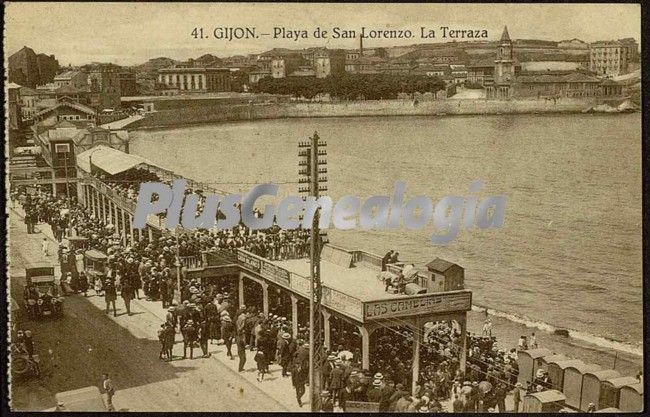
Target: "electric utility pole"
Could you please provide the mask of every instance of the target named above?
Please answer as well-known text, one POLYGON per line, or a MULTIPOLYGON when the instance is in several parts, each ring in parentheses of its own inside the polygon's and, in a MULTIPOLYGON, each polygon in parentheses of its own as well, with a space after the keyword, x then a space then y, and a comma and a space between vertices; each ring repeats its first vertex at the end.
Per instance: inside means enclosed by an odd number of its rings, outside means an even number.
MULTIPOLYGON (((320 256, 322 244, 319 227, 319 210, 314 213, 310 236, 310 277, 311 281, 310 290, 310 323, 309 330, 310 346, 309 357, 310 361, 309 374, 309 381, 311 393, 311 412, 320 412, 321 376, 321 366, 323 362, 322 353, 323 355, 322 342, 323 337, 321 315, 321 300, 322 292, 320 274, 320 256)), ((326 149, 318 149, 327 145, 324 141, 320 141, 316 131, 308 142, 299 142, 299 164, 300 184, 308 184, 307 188, 300 185, 299 191, 318 199, 321 191, 327 191, 327 186, 319 184, 327 182, 327 177, 319 174, 326 174, 328 169, 324 166, 328 163, 325 158, 318 159, 327 155, 326 149)), ((293 320, 298 320, 297 316, 293 320)))

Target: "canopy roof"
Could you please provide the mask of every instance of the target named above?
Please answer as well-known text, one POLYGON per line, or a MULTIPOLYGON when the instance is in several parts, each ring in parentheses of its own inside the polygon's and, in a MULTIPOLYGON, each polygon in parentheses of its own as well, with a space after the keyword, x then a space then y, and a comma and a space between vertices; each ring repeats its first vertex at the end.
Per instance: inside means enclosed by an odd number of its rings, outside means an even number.
POLYGON ((541 349, 536 349, 524 350, 519 352, 520 355, 527 355, 532 358, 534 359, 542 357, 549 356, 553 354, 550 350, 543 348, 539 348, 541 349))
POLYGON ((92 249, 85 252, 85 255, 89 258, 93 260, 103 260, 107 259, 107 256, 103 253, 97 250, 93 249, 92 249))
POLYGON ((111 175, 115 175, 133 168, 144 165, 164 170, 146 159, 139 156, 125 153, 119 150, 102 145, 99 145, 77 155, 77 165, 86 172, 90 172, 90 161, 92 158, 92 165, 111 175))
POLYGON ((566 359, 568 360, 558 361, 549 361, 546 363, 550 364, 548 365, 553 364, 557 365, 560 369, 565 369, 568 367, 573 367, 577 369, 577 367, 585 365, 583 361, 576 359, 566 359))
POLYGON ((530 394, 529 395, 537 399, 543 403, 548 403, 560 401, 566 401, 566 396, 562 392, 555 390, 548 390, 544 391, 530 394))
POLYGON ((620 388, 623 390, 628 389, 636 391, 639 394, 643 394, 644 390, 644 388, 643 383, 639 382, 638 383, 629 385, 626 385, 620 388))
POLYGON ((584 373, 584 375, 590 375, 601 381, 620 377, 620 373, 616 371, 612 370, 596 370, 592 371, 589 371, 584 373))
POLYGON ((625 376, 621 377, 617 377, 605 380, 604 382, 609 384, 616 388, 620 388, 624 386, 634 385, 638 383, 638 381, 636 378, 629 376, 625 376))

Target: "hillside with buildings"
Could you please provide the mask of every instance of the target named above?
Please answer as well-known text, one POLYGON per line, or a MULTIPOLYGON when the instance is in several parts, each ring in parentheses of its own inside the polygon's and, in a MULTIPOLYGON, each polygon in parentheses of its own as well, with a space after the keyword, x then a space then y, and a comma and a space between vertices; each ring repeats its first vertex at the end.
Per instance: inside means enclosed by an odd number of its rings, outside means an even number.
MULTIPOLYGON (((625 77, 641 68, 638 43, 632 38, 586 43, 577 38, 558 41, 512 38, 505 27, 499 40, 433 43, 394 47, 374 47, 365 39, 358 39, 358 47, 350 49, 331 49, 320 47, 298 49, 276 48, 257 54, 226 56, 210 53, 183 61, 168 57, 156 57, 136 66, 124 67, 109 63, 92 63, 75 67, 60 67, 54 56, 35 52, 26 46, 9 57, 9 81, 15 83, 14 99, 17 131, 21 123, 28 125, 65 101, 93 110, 96 123, 101 124, 125 118, 136 112, 143 114, 155 112, 162 108, 179 109, 202 106, 268 102, 270 97, 284 96, 293 100, 323 101, 413 98, 418 94, 418 100, 439 100, 452 97, 460 91, 459 98, 478 100, 557 100, 563 98, 580 99, 619 100, 640 98, 640 77, 625 77)), ((210 121, 210 111, 200 121, 210 121)), ((77 116, 86 120, 85 113, 73 117, 77 116)), ((241 113, 236 118, 249 117, 241 113)))

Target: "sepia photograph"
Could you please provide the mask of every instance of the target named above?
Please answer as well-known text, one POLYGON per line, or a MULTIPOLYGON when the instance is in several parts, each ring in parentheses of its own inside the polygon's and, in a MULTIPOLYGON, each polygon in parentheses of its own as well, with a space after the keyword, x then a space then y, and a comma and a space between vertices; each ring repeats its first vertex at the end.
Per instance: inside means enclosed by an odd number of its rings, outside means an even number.
POLYGON ((564 413, 640 413, 644 411, 643 148, 641 81, 642 5, 633 3, 336 3, 28 2, 4 2, 6 338, 3 412, 105 412, 564 413))

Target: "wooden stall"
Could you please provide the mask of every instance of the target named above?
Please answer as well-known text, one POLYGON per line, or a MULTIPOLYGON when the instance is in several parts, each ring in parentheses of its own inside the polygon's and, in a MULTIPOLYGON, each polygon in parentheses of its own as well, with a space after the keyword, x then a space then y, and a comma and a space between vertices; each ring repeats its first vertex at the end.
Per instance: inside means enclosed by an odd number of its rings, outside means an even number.
POLYGON ((562 391, 563 389, 564 377, 565 369, 570 366, 574 366, 585 365, 581 360, 574 359, 564 360, 557 360, 559 361, 549 359, 547 365, 547 369, 551 383, 552 388, 558 390, 562 391))
POLYGON ((562 392, 555 390, 549 390, 530 394, 524 396, 522 413, 558 413, 565 405, 566 396, 562 392))
POLYGON ((635 377, 625 376, 627 377, 621 377, 604 380, 601 384, 601 389, 599 403, 597 409, 602 409, 614 407, 619 407, 620 392, 621 388, 627 385, 633 385, 639 382, 635 377))
POLYGON ((564 371, 563 391, 567 398, 566 403, 569 407, 580 408, 582 395, 583 377, 586 372, 593 372, 603 370, 600 366, 592 364, 586 364, 582 362, 578 364, 567 366, 564 371))
POLYGON ((644 402, 643 398, 644 392, 644 387, 642 382, 637 382, 636 384, 620 387, 619 402, 618 408, 623 412, 642 412, 644 408, 644 402))
POLYGON ((583 382, 580 406, 581 411, 587 411, 590 403, 593 403, 596 407, 598 409, 601 387, 601 383, 606 380, 620 377, 620 375, 617 371, 611 370, 600 370, 596 371, 588 371, 583 374, 583 382))
POLYGON ((518 357, 519 373, 517 382, 521 383, 524 388, 527 388, 533 381, 535 377, 534 368, 535 370, 535 361, 539 358, 552 355, 551 351, 547 349, 533 349, 529 350, 523 350, 518 352, 518 357))
POLYGON ((552 354, 552 355, 541 357, 535 360, 534 364, 535 364, 533 372, 535 375, 537 369, 541 368, 546 372, 548 372, 548 367, 549 363, 553 362, 553 363, 561 361, 566 361, 571 359, 561 354, 552 354))

